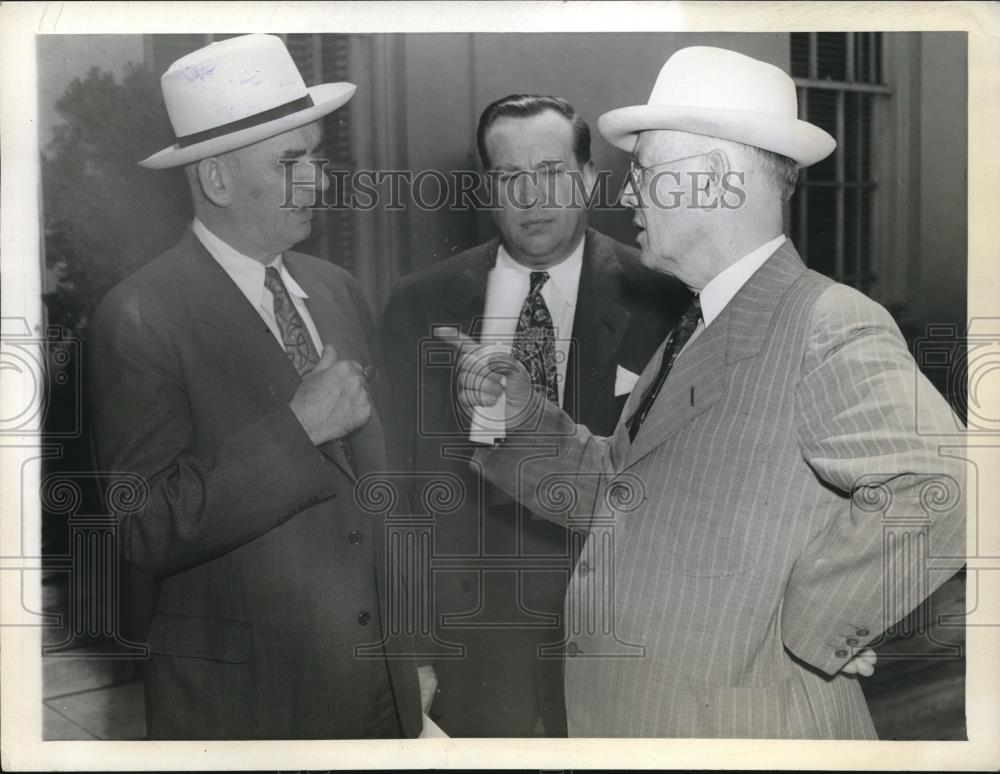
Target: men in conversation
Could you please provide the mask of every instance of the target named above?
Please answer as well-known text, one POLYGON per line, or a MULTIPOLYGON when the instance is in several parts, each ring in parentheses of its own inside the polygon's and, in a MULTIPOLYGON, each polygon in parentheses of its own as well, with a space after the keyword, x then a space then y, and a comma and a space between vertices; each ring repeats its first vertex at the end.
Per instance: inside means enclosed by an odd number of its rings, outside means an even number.
POLYGON ((591 535, 567 590, 567 614, 593 606, 613 617, 615 638, 630 647, 632 658, 609 656, 603 632, 576 628, 567 646, 566 695, 570 736, 745 737, 870 739, 876 736, 857 677, 871 672, 870 644, 963 565, 965 468, 941 448, 941 436, 956 435, 961 426, 944 400, 919 372, 890 314, 862 294, 807 269, 782 230, 782 205, 793 192, 798 171, 830 155, 836 144, 825 131, 797 118, 796 87, 786 72, 724 48, 692 47, 676 52, 663 66, 647 104, 612 110, 597 123, 606 140, 632 154, 633 187, 624 200, 633 210, 643 265, 682 280, 695 297, 644 370, 609 438, 598 437, 537 394, 518 359, 489 354, 453 330, 447 334, 458 347, 457 392, 464 407, 488 406, 504 395, 508 420, 504 442, 475 452, 475 460, 491 481, 555 523, 591 523, 613 537, 610 550, 591 535), (570 510, 546 495, 548 485, 568 481, 578 494, 570 510))
POLYGON ((439 685, 432 716, 451 736, 566 736, 562 689, 562 603, 573 556, 566 528, 538 518, 482 479, 469 465, 468 426, 456 415, 450 369, 438 368, 431 335, 437 326, 453 326, 474 337, 483 333, 485 313, 510 321, 512 349, 531 373, 534 386, 546 398, 596 434, 610 434, 634 382, 685 301, 686 289, 639 266, 637 251, 587 227, 587 200, 595 184, 588 125, 563 98, 515 93, 491 103, 481 114, 476 137, 480 160, 491 181, 497 237, 401 280, 388 302, 382 330, 390 376, 411 469, 419 474, 453 475, 463 482, 465 499, 460 511, 437 516, 434 523, 434 557, 468 557, 467 567, 434 573, 433 617, 435 637, 464 649, 461 656, 436 661, 439 685))

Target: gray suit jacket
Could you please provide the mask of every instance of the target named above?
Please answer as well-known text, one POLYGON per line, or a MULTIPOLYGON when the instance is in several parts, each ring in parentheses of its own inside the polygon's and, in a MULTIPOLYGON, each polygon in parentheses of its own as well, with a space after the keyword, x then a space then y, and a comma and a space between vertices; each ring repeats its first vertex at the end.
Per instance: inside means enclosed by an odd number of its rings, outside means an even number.
MULTIPOLYGON (((847 660, 910 610, 964 563, 964 466, 938 449, 941 433, 957 435, 961 426, 942 398, 919 372, 889 314, 867 297, 806 269, 788 242, 759 269, 712 324, 683 352, 633 443, 621 421, 610 439, 595 437, 552 407, 541 407, 535 427, 475 456, 486 475, 537 512, 558 521, 589 524, 590 536, 567 592, 568 654, 565 682, 570 736, 873 738, 874 731, 857 678, 838 673, 847 660)), ((649 363, 622 414, 627 419, 659 368, 659 353, 649 363)))

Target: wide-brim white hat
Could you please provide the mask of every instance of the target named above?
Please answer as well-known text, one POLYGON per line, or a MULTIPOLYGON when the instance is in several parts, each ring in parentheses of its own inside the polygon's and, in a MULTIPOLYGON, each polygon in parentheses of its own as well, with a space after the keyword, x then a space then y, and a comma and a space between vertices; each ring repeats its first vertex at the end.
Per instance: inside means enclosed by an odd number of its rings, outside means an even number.
POLYGON ((178 142, 140 161, 141 166, 154 169, 175 167, 242 147, 311 123, 344 105, 355 93, 356 85, 345 82, 328 83, 307 88, 283 41, 275 35, 251 34, 212 43, 175 61, 160 79, 165 106, 178 142))
POLYGON ((767 150, 791 158, 801 167, 807 167, 827 157, 837 147, 834 138, 821 128, 798 118, 795 84, 789 75, 776 66, 726 49, 698 46, 681 49, 671 56, 660 71, 647 104, 620 108, 603 114, 598 120, 598 129, 608 142, 628 152, 633 151, 639 132, 649 130, 676 130, 726 139, 767 150))

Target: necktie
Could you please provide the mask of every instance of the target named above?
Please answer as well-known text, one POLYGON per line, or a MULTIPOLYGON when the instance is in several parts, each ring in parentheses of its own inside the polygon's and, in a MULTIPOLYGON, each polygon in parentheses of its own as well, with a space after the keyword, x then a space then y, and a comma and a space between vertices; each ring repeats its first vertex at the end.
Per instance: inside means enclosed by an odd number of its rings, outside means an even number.
POLYGON ((319 362, 319 356, 303 321, 291 299, 276 267, 268 266, 265 272, 265 287, 272 293, 274 313, 287 357, 301 376, 307 373, 319 362))
POLYGON ((648 388, 635 412, 626 422, 629 434, 630 441, 634 440, 641 425, 651 409, 676 359, 696 328, 701 316, 700 298, 695 297, 678 322, 668 335, 664 349, 660 369, 655 380, 648 388))
POLYGON ((530 272, 530 288, 521 309, 515 332, 511 353, 527 370, 536 389, 543 391, 547 399, 558 405, 559 401, 558 394, 554 328, 552 318, 541 292, 542 287, 549 278, 548 272, 530 272))

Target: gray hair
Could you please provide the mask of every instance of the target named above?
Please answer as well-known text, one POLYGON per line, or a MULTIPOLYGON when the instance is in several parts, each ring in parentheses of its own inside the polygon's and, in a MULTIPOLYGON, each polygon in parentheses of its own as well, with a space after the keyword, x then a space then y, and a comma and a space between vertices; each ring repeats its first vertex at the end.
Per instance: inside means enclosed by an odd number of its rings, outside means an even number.
POLYGON ((782 201, 787 201, 795 191, 799 174, 798 164, 790 158, 767 150, 752 146, 743 145, 748 151, 747 155, 754 160, 758 168, 771 179, 781 196, 782 201))

